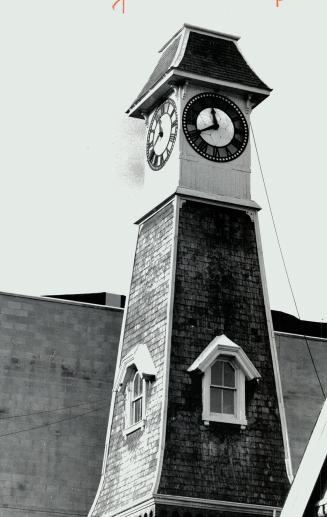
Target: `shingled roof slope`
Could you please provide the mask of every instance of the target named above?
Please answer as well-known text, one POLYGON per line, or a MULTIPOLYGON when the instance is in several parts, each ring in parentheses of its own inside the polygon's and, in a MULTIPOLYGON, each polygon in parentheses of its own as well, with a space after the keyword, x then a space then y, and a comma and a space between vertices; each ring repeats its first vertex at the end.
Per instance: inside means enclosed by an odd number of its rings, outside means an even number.
POLYGON ((247 63, 239 50, 234 37, 221 36, 213 33, 206 33, 190 26, 185 25, 178 35, 171 40, 164 48, 157 64, 154 70, 130 109, 139 103, 144 96, 168 73, 174 70, 178 76, 178 72, 208 77, 220 81, 237 84, 245 87, 257 88, 261 90, 269 91, 270 89, 255 73, 247 63))
POLYGON ((243 57, 234 41, 219 38, 191 31, 185 52, 181 62, 178 67, 178 69, 189 72, 208 76, 220 80, 237 83, 244 85, 258 88, 269 89, 267 85, 257 76, 249 66, 243 57))
POLYGON ((135 102, 142 98, 145 93, 156 84, 156 82, 160 80, 170 68, 172 64, 178 48, 180 40, 182 36, 180 36, 172 41, 170 45, 166 47, 161 56, 158 63, 140 93, 135 102))

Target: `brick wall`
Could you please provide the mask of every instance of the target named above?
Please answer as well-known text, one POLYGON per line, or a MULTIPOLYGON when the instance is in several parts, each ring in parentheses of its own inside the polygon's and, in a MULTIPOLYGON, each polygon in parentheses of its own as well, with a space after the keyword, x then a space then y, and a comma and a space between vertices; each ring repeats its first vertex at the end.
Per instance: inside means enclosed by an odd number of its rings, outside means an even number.
POLYGON ((124 392, 118 392, 115 402, 105 480, 93 516, 103 515, 106 510, 112 512, 150 493, 154 480, 154 475, 157 465, 163 389, 163 371, 167 324, 167 307, 169 291, 170 270, 173 230, 173 207, 171 203, 141 225, 137 244, 136 255, 132 278, 122 351, 122 359, 136 344, 143 343, 147 345, 155 365, 157 373, 156 382, 148 384, 146 422, 145 429, 136 431, 125 438, 123 434, 124 425, 124 392))
POLYGON ((284 453, 260 275, 253 222, 245 212, 188 201, 184 202, 180 212, 172 341, 166 445, 159 492, 166 494, 260 504, 281 506, 288 488, 284 459, 284 453), (187 373, 187 369, 215 336, 224 332, 228 337, 241 346, 262 376, 261 383, 251 382, 247 384, 246 401, 248 424, 244 431, 238 426, 211 422, 209 427, 204 426, 202 420, 201 376, 187 373))
POLYGON ((99 482, 113 377, 122 316, 122 310, 105 307, 70 303, 14 295, 0 294, 0 517, 58 517, 58 515, 85 516, 90 508, 99 482))

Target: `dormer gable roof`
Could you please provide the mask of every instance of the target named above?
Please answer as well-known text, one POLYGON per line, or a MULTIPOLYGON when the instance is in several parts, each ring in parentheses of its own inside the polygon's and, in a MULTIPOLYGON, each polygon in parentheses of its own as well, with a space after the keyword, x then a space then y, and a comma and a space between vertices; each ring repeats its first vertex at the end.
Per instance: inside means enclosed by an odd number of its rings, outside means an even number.
POLYGON ((154 379, 156 376, 156 369, 149 351, 145 344, 138 344, 122 359, 121 363, 114 385, 114 389, 117 390, 121 389, 128 381, 130 377, 131 370, 135 367, 139 373, 141 377, 147 379, 154 379))
POLYGON ((234 357, 240 367, 243 371, 247 379, 250 380, 261 377, 258 371, 240 346, 229 339, 224 333, 215 337, 201 353, 188 369, 188 372, 190 372, 198 370, 204 373, 220 355, 229 356, 234 357))

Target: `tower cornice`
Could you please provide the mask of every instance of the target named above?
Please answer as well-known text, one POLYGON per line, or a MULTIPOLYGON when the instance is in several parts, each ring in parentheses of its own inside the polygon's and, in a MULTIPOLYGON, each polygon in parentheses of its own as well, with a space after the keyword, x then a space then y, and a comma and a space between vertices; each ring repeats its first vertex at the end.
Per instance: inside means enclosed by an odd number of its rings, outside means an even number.
POLYGON ((242 199, 232 197, 222 196, 214 194, 210 194, 202 192, 181 187, 178 187, 171 195, 167 197, 160 203, 145 213, 133 223, 139 225, 141 224, 154 215, 166 205, 170 203, 175 196, 199 202, 206 203, 228 207, 244 211, 252 211, 257 212, 261 210, 261 207, 254 200, 242 199))
POLYGON ((256 504, 237 503, 230 501, 205 499, 199 498, 187 497, 165 494, 160 494, 156 493, 149 497, 144 499, 137 504, 129 506, 118 512, 108 512, 102 517, 132 517, 141 515, 145 512, 148 512, 149 508, 159 505, 167 507, 188 508, 196 510, 223 511, 228 511, 248 515, 278 517, 282 511, 282 507, 256 504))

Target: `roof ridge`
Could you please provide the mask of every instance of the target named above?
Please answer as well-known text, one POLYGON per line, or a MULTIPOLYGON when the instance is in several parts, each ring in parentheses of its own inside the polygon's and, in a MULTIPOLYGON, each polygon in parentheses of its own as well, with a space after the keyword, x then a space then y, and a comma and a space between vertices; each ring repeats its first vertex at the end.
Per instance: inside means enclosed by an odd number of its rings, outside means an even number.
POLYGON ((198 26, 192 24, 184 23, 180 29, 159 49, 159 53, 160 53, 173 42, 174 39, 178 37, 180 33, 186 30, 215 37, 220 39, 224 39, 228 40, 237 41, 240 39, 240 36, 227 33, 210 29, 208 29, 198 26))

